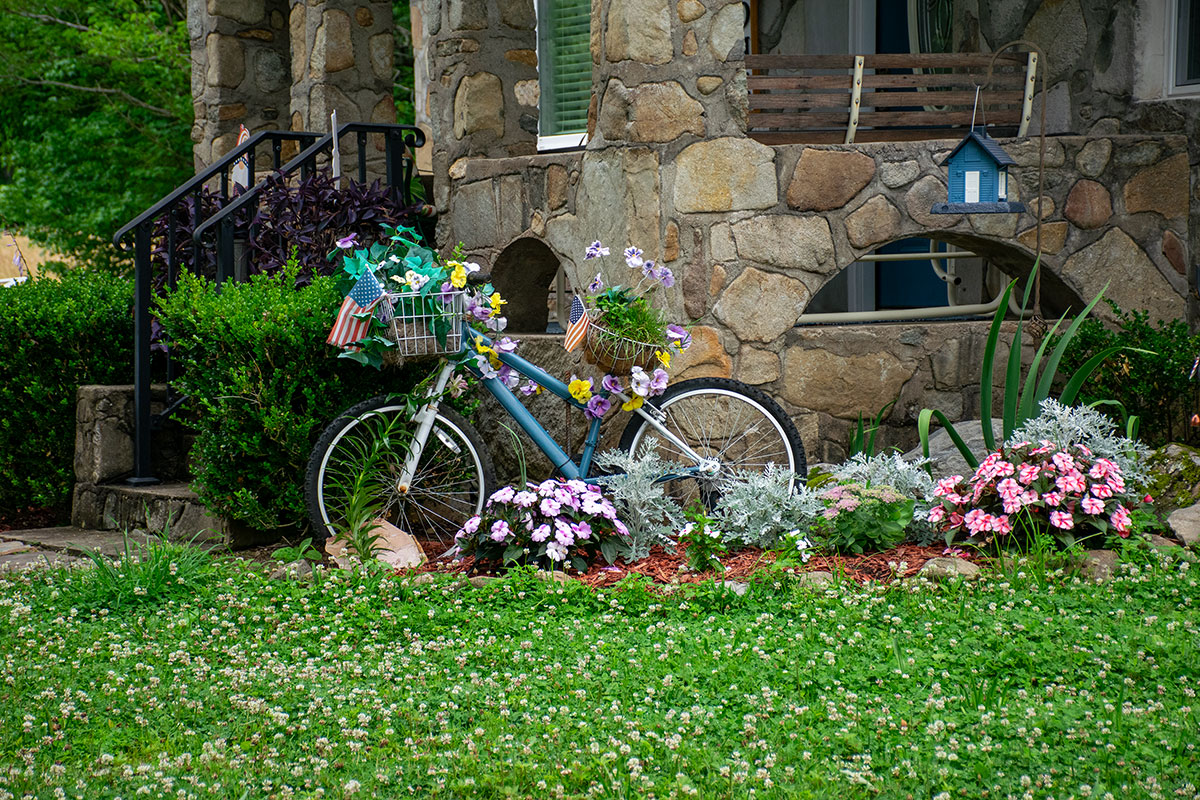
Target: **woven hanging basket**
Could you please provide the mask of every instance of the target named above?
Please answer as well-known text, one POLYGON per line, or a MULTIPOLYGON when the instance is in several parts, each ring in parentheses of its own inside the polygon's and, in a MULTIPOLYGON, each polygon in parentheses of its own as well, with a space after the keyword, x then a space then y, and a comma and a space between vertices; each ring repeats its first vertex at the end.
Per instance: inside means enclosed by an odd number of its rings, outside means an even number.
POLYGON ((663 349, 663 345, 638 341, 618 334, 605 327, 601 318, 597 316, 598 312, 589 309, 592 320, 588 327, 584 343, 584 357, 587 362, 610 374, 628 374, 634 366, 645 368, 655 361, 657 351, 663 349))

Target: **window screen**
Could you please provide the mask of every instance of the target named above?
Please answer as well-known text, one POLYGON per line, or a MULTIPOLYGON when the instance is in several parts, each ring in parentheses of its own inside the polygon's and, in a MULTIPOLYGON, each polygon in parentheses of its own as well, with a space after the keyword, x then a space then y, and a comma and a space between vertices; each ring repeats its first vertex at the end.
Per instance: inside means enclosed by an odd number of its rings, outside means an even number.
POLYGON ((538 0, 538 52, 540 95, 540 110, 539 133, 541 137, 586 132, 587 114, 591 94, 592 70, 590 47, 591 0, 538 0))

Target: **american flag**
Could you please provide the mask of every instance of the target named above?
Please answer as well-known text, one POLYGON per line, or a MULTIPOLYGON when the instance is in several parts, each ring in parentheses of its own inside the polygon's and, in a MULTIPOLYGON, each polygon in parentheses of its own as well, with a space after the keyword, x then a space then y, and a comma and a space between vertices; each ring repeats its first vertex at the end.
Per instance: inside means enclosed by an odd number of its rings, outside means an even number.
POLYGON ((367 269, 358 280, 344 300, 326 343, 343 348, 363 338, 369 329, 370 317, 359 319, 353 315, 363 314, 372 310, 384 296, 383 287, 371 271, 367 269))
POLYGON ((575 295, 570 309, 564 345, 565 349, 569 352, 574 350, 583 340, 590 323, 590 319, 584 304, 579 296, 575 295))

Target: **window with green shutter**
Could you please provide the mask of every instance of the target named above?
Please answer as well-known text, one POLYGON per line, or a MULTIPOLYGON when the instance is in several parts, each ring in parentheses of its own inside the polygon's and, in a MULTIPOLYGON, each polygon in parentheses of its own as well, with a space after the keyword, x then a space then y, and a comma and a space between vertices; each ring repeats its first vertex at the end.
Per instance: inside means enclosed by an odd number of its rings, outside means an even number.
POLYGON ((587 125, 587 115, 591 92, 592 66, 590 48, 591 0, 537 0, 537 36, 540 92, 539 115, 539 149, 553 149, 577 146, 583 143, 587 125))

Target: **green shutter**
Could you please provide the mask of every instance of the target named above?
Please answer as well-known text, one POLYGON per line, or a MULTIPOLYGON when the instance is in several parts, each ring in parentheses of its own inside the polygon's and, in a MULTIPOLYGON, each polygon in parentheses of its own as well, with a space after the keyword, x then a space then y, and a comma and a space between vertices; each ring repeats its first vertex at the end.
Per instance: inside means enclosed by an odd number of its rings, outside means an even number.
POLYGON ((538 7, 539 76, 541 93, 539 133, 543 136, 586 132, 587 114, 591 93, 592 66, 590 48, 591 0, 539 0, 538 7))

